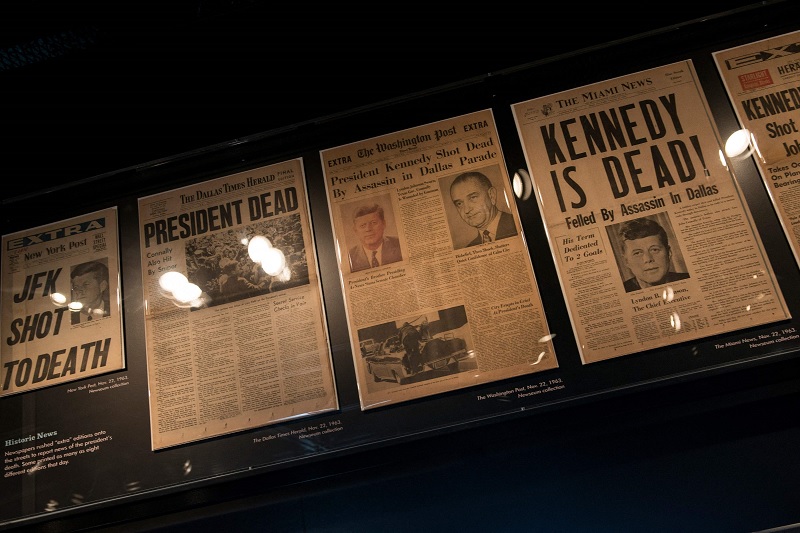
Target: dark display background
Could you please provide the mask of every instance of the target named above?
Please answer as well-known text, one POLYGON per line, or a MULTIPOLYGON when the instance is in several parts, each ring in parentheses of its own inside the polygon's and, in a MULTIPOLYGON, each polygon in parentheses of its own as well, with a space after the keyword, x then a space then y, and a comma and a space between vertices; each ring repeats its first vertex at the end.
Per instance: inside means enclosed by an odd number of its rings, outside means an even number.
MULTIPOLYGON (((162 527, 271 527, 275 530, 373 530, 379 527, 500 530, 541 524, 542 529, 757 530, 800 521, 797 448, 800 343, 718 349, 716 345, 800 325, 800 274, 752 160, 737 161, 735 169, 794 319, 585 366, 581 364, 535 199, 517 203, 561 368, 367 412, 360 411, 318 150, 491 107, 510 174, 525 166, 510 107, 513 103, 687 58, 693 59, 722 137, 739 128, 710 53, 799 28, 797 4, 775 2, 559 57, 553 49, 524 62, 518 46, 506 59, 516 62, 475 72, 455 66, 444 52, 476 51, 475 31, 438 50, 414 49, 419 54, 443 53, 436 83, 456 74, 463 81, 446 86, 425 83, 425 69, 404 55, 399 67, 416 75, 386 93, 351 91, 352 100, 325 100, 322 95, 342 92, 343 77, 353 86, 376 86, 380 80, 350 64, 311 80, 275 70, 275 85, 237 81, 243 96, 239 105, 222 112, 220 100, 189 104, 189 86, 174 88, 156 103, 116 107, 101 119, 94 89, 81 100, 65 85, 57 101, 41 100, 47 121, 10 114, 20 138, 8 141, 3 166, 16 177, 3 202, 3 234, 114 205, 118 206, 127 369, 107 377, 126 377, 129 385, 95 395, 66 394, 68 384, 0 399, 0 443, 32 432, 57 430, 60 436, 102 431, 113 437, 94 456, 51 471, 0 480, 0 527, 59 531, 113 524, 128 530, 162 527), (340 406, 340 411, 155 452, 150 450, 137 205, 139 197, 300 155, 304 160, 340 406), (567 388, 537 397, 477 400, 477 396, 559 379, 567 388), (305 88, 286 102, 283 119, 248 101, 256 96, 275 101, 298 83, 305 88), (345 429, 313 439, 268 438, 313 424, 345 429), (82 122, 94 135, 69 134, 82 122), (155 121, 155 115, 171 113, 174 120, 155 121)), ((132 62, 96 71, 97 63, 80 54, 61 66, 88 85, 88 78, 127 98, 152 90, 157 78, 130 76, 132 62), (136 91, 110 87, 135 81, 136 91)), ((31 81, 40 75, 41 87, 60 78, 35 65, 4 73, 25 111, 34 111, 31 81)), ((164 54, 159 56, 165 84, 177 80, 201 82, 164 54)), ((355 45, 352 62, 364 61, 355 45)))

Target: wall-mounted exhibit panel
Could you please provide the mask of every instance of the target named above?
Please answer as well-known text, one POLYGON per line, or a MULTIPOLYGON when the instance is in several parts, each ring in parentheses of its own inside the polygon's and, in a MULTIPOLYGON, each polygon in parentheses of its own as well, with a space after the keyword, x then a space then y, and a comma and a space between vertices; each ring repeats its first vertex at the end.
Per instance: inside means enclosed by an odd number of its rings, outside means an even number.
POLYGON ((315 250, 310 226, 301 159, 289 161, 139 199, 141 267, 143 277, 152 445, 156 449, 337 409, 315 250))
POLYGON ((798 31, 716 52, 714 57, 721 76, 742 128, 726 147, 731 157, 753 157, 777 212, 798 264, 800 260, 800 32, 798 31))
POLYGON ((321 152, 329 204, 362 408, 368 409, 517 376, 552 369, 558 366, 524 238, 492 113, 488 109, 321 152))
MULTIPOLYGON (((3 340, 0 358, 0 397, 93 377, 124 368, 117 214, 115 207, 3 236, 2 293, 2 308, 3 340)), ((30 442, 29 436, 20 436, 20 443, 30 442)), ((77 393, 74 386, 67 389, 77 393)))
MULTIPOLYGON (((712 53, 787 33, 798 9, 785 3, 524 66, 383 105, 187 153, 76 183, 55 192, 3 200, 3 379, 17 388, 0 398, 0 441, 5 462, 0 487, 0 528, 88 516, 95 510, 201 488, 213 492, 220 482, 307 467, 330 457, 344 470, 358 468, 359 453, 399 444, 423 447, 427 436, 486 429, 496 420, 532 424, 603 398, 622 403, 634 392, 661 393, 660 402, 680 403, 669 391, 689 383, 711 396, 725 388, 747 388, 740 378, 726 386, 726 376, 757 370, 760 376, 800 357, 800 267, 753 158, 719 158, 727 138, 740 128, 712 53), (120 362, 98 374, 70 374, 36 388, 23 383, 18 343, 26 315, 56 315, 49 293, 69 291, 67 269, 100 257, 108 260, 110 291, 121 296, 107 323, 123 326, 101 336, 119 340, 120 362), (68 220, 94 220, 98 213, 115 213, 116 227, 59 243, 30 243, 28 259, 17 250, 20 236, 52 234, 68 220), (649 245, 635 249, 674 274, 651 279, 620 239, 623 224, 664 228, 670 247, 657 235, 629 235, 649 245), (84 239, 92 253, 71 255, 70 245, 84 239), (51 307, 36 307, 23 297, 26 291, 51 307), (625 285, 636 273, 649 287, 625 285), (643 56, 640 50, 660 50, 659 57, 643 56)), ((44 375, 34 358, 64 348, 48 345, 25 350, 31 377, 44 375)), ((61 331, 70 330, 67 346, 78 345, 93 326, 72 326, 64 310, 61 331)), ((30 326, 31 343, 55 339, 30 326)))
POLYGON ((691 60, 684 61, 516 104, 514 112, 552 252, 584 364, 723 333, 791 318, 741 191, 730 169, 691 60))

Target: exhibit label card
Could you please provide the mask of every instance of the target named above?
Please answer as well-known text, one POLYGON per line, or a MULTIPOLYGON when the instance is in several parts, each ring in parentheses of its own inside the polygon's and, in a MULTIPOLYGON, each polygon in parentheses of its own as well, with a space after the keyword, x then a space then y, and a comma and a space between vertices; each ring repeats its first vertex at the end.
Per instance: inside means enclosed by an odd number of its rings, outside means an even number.
POLYGON ((117 217, 116 207, 3 236, 2 289, 2 324, 3 338, 1 356, 0 397, 82 379, 125 368, 122 324, 117 217))
POLYGON ((303 167, 300 158, 139 199, 139 208, 152 447, 158 449, 336 409, 337 402, 316 257, 309 217, 303 167))
POLYGON ((321 153, 362 410, 558 367, 491 111, 486 110, 323 151, 321 153))
POLYGON ((748 156, 752 154, 798 264, 800 262, 800 30, 745 45, 720 51, 713 54, 727 92, 742 127, 748 156))
POLYGON ((583 363, 590 363, 685 341, 791 318, 739 186, 720 155, 722 146, 691 61, 684 61, 512 105, 512 107, 583 363))

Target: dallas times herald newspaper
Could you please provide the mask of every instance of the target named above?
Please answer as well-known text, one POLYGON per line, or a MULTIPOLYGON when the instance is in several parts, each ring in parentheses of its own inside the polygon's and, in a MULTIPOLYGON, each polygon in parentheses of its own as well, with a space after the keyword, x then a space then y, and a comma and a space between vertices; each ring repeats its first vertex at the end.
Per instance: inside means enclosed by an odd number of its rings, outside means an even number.
POLYGON ((0 354, 0 397, 84 379, 124 368, 125 360, 122 324, 117 216, 116 207, 2 236, 2 348, 0 354))
POLYGON ((797 262, 800 267, 800 30, 745 45, 715 52, 714 59, 745 136, 750 140, 743 155, 753 157, 797 262))
POLYGON ((691 61, 685 61, 514 104, 512 109, 522 143, 583 364, 791 318, 738 182, 723 157, 722 144, 691 61))
POLYGON ((302 160, 294 159, 139 199, 140 231, 152 447, 158 449, 337 409, 337 401, 314 244, 310 223, 302 160))
POLYGON ((491 110, 485 110, 321 151, 322 161, 362 410, 388 405, 512 377, 541 372, 558 366, 491 110), (488 239, 477 228, 480 221, 491 221, 488 239))

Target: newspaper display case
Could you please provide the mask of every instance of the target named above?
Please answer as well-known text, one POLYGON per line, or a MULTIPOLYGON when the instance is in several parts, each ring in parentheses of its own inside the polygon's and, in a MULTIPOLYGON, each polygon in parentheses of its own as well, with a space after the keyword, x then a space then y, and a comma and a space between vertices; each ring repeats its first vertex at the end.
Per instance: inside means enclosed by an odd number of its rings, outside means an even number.
MULTIPOLYGON (((311 478, 310 465, 327 464, 330 472, 352 468, 367 454, 399 444, 420 448, 432 439, 464 431, 491 433, 492 424, 506 422, 526 426, 611 399, 619 406, 636 394, 652 392, 659 402, 681 402, 672 393, 690 383, 696 394, 709 396, 758 386, 745 378, 750 372, 759 374, 759 387, 786 379, 783 369, 800 359, 800 270, 753 162, 745 159, 733 162, 737 182, 772 270, 769 274, 780 293, 775 318, 718 329, 711 335, 647 346, 646 350, 585 364, 571 326, 567 299, 591 297, 577 289, 566 296, 562 291, 541 212, 526 175, 536 175, 538 168, 528 168, 511 109, 514 104, 690 58, 722 139, 739 129, 712 58, 714 51, 785 33, 792 28, 792 6, 783 5, 757 13, 772 24, 756 26, 742 14, 699 23, 670 34, 652 35, 514 69, 408 99, 320 121, 314 126, 258 135, 86 180, 52 194, 3 200, 3 236, 54 222, 45 215, 57 211, 61 220, 112 208, 118 213, 119 266, 125 351, 124 366, 107 373, 0 397, 0 441, 3 445, 4 475, 0 482, 0 529, 41 525, 46 522, 65 527, 105 519, 126 504, 153 505, 153 514, 166 511, 153 502, 172 494, 174 510, 190 506, 179 498, 199 490, 223 500, 217 489, 225 482, 255 479, 278 484, 294 471, 311 478), (508 180, 525 245, 541 302, 554 364, 540 371, 504 373, 496 379, 446 388, 365 411, 358 390, 366 369, 355 369, 355 349, 374 350, 375 337, 350 335, 339 260, 347 251, 339 241, 328 193, 329 161, 320 155, 337 147, 475 113, 491 113, 503 151, 496 175, 508 180), (296 419, 278 414, 275 423, 255 425, 245 419, 232 431, 221 421, 212 435, 178 436, 165 447, 152 446, 147 359, 144 274, 139 200, 292 160, 301 160, 309 210, 309 226, 318 268, 335 397, 320 410, 296 419), (633 49, 655 44, 670 54, 644 58, 633 49), (52 458, 46 468, 41 468, 42 457, 52 458)), ((531 349, 509 323, 495 329, 493 341, 510 354, 531 349)), ((444 302, 431 308, 450 316, 452 306, 444 302)), ((8 337, 5 306, 1 329, 8 337)))

